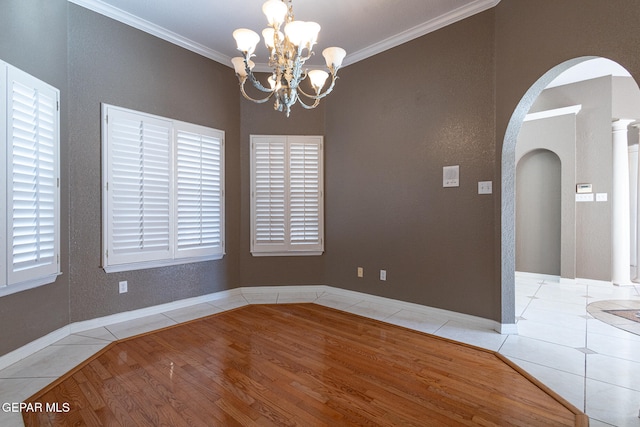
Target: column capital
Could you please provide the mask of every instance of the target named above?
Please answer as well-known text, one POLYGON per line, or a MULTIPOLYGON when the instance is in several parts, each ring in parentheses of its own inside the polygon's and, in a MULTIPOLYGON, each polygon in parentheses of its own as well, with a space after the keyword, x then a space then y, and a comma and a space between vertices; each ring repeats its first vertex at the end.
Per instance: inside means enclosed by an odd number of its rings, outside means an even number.
POLYGON ((626 130, 628 126, 632 123, 636 121, 635 119, 627 119, 613 118, 612 121, 612 125, 613 131, 619 131, 626 130))

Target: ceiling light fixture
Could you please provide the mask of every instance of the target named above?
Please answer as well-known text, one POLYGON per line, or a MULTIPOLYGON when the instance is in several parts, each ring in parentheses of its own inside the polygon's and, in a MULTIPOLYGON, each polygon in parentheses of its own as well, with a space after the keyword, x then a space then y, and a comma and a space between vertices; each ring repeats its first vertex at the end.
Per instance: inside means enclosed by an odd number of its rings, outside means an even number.
POLYGON ((266 45, 270 52, 268 64, 273 68, 272 75, 268 79, 269 89, 262 85, 255 77, 252 71, 255 65, 251 59, 260 39, 259 35, 251 30, 242 28, 234 31, 233 36, 243 57, 233 57, 232 62, 239 81, 242 95, 248 100, 258 103, 263 103, 274 97, 274 110, 285 111, 288 118, 292 106, 298 101, 305 109, 315 108, 323 98, 333 90, 339 69, 346 54, 343 48, 331 47, 324 49, 323 54, 331 75, 331 81, 328 88, 322 92, 329 74, 325 70, 303 70, 304 63, 313 55, 312 49, 317 40, 321 25, 314 22, 298 21, 294 19, 292 0, 268 0, 263 4, 262 11, 266 15, 269 25, 262 33, 266 45), (244 85, 249 79, 254 87, 268 94, 264 99, 254 99, 247 95, 244 85), (308 76, 315 94, 307 94, 298 86, 308 76), (307 104, 300 99, 300 94, 304 95, 311 103, 307 104), (279 30, 284 23, 284 33, 279 30))

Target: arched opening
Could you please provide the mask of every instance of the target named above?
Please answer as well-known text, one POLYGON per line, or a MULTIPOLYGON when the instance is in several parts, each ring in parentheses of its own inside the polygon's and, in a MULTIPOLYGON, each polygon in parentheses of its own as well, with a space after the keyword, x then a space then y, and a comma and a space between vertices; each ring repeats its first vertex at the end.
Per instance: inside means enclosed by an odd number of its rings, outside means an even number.
MULTIPOLYGON (((629 76, 624 69, 611 61, 593 57, 581 57, 562 63, 545 73, 523 96, 512 115, 506 131, 502 149, 502 200, 501 213, 502 315, 503 332, 516 332, 515 322, 516 225, 516 170, 518 138, 526 118, 535 104, 536 111, 548 106, 536 104, 543 91, 553 85, 569 87, 570 83, 562 79, 566 76, 575 80, 573 70, 594 72, 601 74, 582 76, 583 81, 606 76, 616 75, 612 68, 597 69, 596 65, 604 64, 624 71, 629 76)), ((616 225, 613 203, 602 203, 598 205, 597 201, 612 201, 615 186, 612 179, 611 151, 599 161, 603 162, 583 174, 576 174, 574 184, 581 182, 582 175, 592 180, 593 172, 598 167, 597 173, 609 173, 606 179, 593 179, 596 183, 591 193, 593 203, 588 208, 598 207, 602 215, 606 215, 608 228, 602 232, 603 238, 599 240, 599 245, 584 245, 580 240, 586 233, 576 232, 571 252, 575 258, 567 257, 567 261, 562 263, 560 276, 575 280, 576 277, 587 277, 605 281, 610 281, 613 268, 610 264, 595 266, 589 260, 595 258, 595 254, 588 251, 606 250, 608 255, 612 252, 616 225)), ((610 120, 627 119, 621 115, 624 109, 611 104, 611 98, 616 96, 615 84, 611 83, 609 99, 604 100, 610 110, 609 122, 597 139, 598 144, 611 150, 612 133, 610 120)), ((574 204, 576 185, 568 186, 563 184, 563 191, 569 188, 571 205, 578 210, 588 205, 574 204)), ((640 92, 632 78, 634 88, 631 92, 640 100, 640 92)), ((614 256, 608 258, 600 253, 598 258, 612 264, 614 256)), ((632 115, 636 115, 639 104, 631 107, 632 115)), ((563 107, 576 102, 569 99, 563 107)), ((567 253, 563 243, 562 255, 567 253)), ((576 162, 581 161, 579 154, 576 162)), ((548 108, 558 108, 557 105, 548 108)), ((565 158, 560 156, 563 163, 565 158)))
POLYGON ((523 155, 517 162, 516 173, 516 271, 544 275, 561 276, 561 238, 562 234, 561 217, 561 164, 559 156, 550 150, 542 149, 535 149, 523 155))

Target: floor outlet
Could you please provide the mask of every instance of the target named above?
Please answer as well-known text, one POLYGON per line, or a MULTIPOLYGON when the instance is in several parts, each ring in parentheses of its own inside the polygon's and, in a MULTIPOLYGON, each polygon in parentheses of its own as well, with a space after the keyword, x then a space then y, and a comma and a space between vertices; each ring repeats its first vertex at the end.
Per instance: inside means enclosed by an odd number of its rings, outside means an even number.
POLYGON ((126 281, 120 281, 119 284, 119 293, 124 293, 128 292, 128 282, 126 281))
POLYGON ((386 275, 387 277, 386 270, 380 270, 380 280, 382 281, 386 281, 386 275))

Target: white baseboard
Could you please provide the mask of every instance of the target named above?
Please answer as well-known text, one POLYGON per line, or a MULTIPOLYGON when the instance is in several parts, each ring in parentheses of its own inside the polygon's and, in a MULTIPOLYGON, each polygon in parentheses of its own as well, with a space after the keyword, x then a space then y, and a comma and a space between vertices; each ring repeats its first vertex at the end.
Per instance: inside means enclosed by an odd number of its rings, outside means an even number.
POLYGON ((70 335, 70 326, 65 326, 56 330, 27 344, 0 357, 0 370, 1 370, 19 361, 28 356, 37 352, 62 339, 70 335))
POLYGON ((593 285, 600 286, 613 286, 613 282, 611 281, 597 280, 591 279, 577 278, 576 277, 575 282, 579 284, 593 285))
POLYGON ((288 285, 286 286, 264 286, 246 287, 236 288, 240 291, 242 295, 248 294, 255 295, 271 295, 275 293, 321 293, 331 291, 332 293, 335 288, 325 285, 288 285))
POLYGON ((173 310, 236 296, 250 295, 254 297, 261 294, 266 295, 272 295, 276 293, 315 293, 319 295, 323 293, 369 302, 405 309, 431 316, 443 317, 473 327, 494 330, 502 334, 517 334, 517 324, 502 324, 493 320, 417 304, 324 285, 301 285, 299 286, 274 286, 242 287, 144 308, 73 323, 50 333, 0 357, 0 370, 5 368, 34 353, 72 334, 107 326, 173 310))
POLYGON ((111 315, 73 323, 69 326, 71 334, 85 331, 93 329, 140 318, 191 306, 234 296, 241 296, 243 292, 238 288, 180 300, 158 305, 111 315))
POLYGON ((497 327, 498 328, 494 328, 495 331, 503 335, 517 335, 518 333, 517 323, 509 324, 501 324, 497 322, 496 321, 497 327))
POLYGON ((240 289, 232 289, 210 294, 176 301, 145 308, 115 314, 98 318, 72 323, 50 333, 0 357, 0 370, 5 368, 40 350, 41 350, 72 334, 131 320, 140 318, 202 303, 211 302, 216 300, 233 296, 242 296, 240 289))
POLYGON ((405 309, 437 317, 444 317, 448 319, 476 327, 495 330, 499 322, 471 315, 451 311, 389 298, 383 297, 327 286, 327 291, 335 295, 343 295, 352 298, 358 298, 369 302, 395 306, 401 309, 405 309))
MULTIPOLYGON (((553 275, 535 273, 515 271, 515 277, 519 279, 541 281, 543 280, 547 282, 557 282, 557 283, 570 285, 575 284, 581 284, 601 286, 611 286, 614 284, 610 281, 580 278, 564 278, 559 276, 553 275)), ((634 283, 627 284, 631 287, 634 283)), ((627 286, 626 284, 624 285, 615 285, 618 286, 627 286)))
POLYGON ((526 272, 516 271, 515 273, 515 277, 521 279, 527 279, 540 281, 542 280, 552 282, 558 282, 562 280, 560 276, 556 275, 545 274, 537 273, 526 272))
POLYGON ((549 282, 556 282, 569 285, 575 284, 579 284, 597 286, 616 286, 620 287, 633 286, 639 284, 633 281, 625 284, 615 284, 611 281, 582 278, 563 278, 559 276, 535 273, 515 271, 515 275, 516 279, 539 281, 543 280, 549 282))

